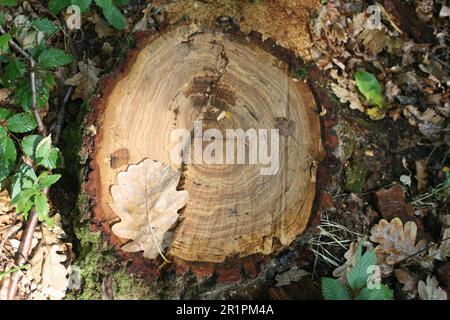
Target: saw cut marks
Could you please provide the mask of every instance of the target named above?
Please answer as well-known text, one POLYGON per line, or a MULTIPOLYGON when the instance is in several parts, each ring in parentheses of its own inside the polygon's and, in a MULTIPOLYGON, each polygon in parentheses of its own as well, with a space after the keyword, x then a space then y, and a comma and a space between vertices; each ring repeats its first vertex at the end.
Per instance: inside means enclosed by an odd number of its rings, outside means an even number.
MULTIPOLYGON (((307 85, 290 77, 285 63, 244 37, 203 31, 192 25, 173 27, 150 40, 140 52, 124 76, 117 80, 111 92, 104 100, 105 108, 100 118, 96 148, 93 160, 98 179, 97 188, 97 212, 101 212, 100 219, 112 223, 122 220, 112 228, 124 243, 136 237, 117 232, 127 218, 123 213, 128 203, 117 203, 122 194, 133 193, 142 195, 144 191, 139 187, 121 185, 121 172, 147 159, 169 166, 173 172, 183 172, 177 190, 187 191, 190 197, 174 225, 173 241, 163 243, 168 246, 165 254, 187 261, 222 262, 228 257, 273 253, 287 246, 306 229, 315 196, 315 164, 322 154, 319 119, 313 97, 307 85), (211 164, 205 163, 179 164, 172 161, 171 155, 175 142, 170 140, 172 131, 179 128, 195 135, 195 121, 201 121, 203 133, 209 129, 217 129, 226 137, 226 129, 257 131, 279 129, 278 167, 274 174, 262 174, 271 164, 260 162, 249 164, 250 146, 246 150, 246 164, 211 164), (121 186, 120 193, 114 185, 121 186)), ((144 252, 144 256, 154 259, 156 252, 145 245, 132 248, 144 252)), ((133 241, 123 248, 127 250, 136 245, 133 241)), ((200 145, 206 150, 209 142, 204 142, 200 145)), ((137 173, 136 178, 142 180, 143 176, 137 173)), ((189 149, 195 153, 193 142, 189 149)), ((269 133, 266 141, 272 141, 269 133)), ((269 151, 277 150, 269 146, 269 151)))

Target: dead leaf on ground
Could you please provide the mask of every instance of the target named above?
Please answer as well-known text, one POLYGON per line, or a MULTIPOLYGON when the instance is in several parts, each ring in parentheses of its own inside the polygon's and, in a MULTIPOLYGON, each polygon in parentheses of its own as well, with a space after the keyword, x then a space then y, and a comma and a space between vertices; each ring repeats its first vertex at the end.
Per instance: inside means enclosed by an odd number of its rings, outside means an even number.
POLYGON ((95 88, 99 80, 98 76, 101 70, 97 68, 92 60, 88 59, 88 63, 82 62, 77 63, 80 71, 71 78, 66 80, 65 84, 68 85, 75 86, 76 88, 74 93, 72 97, 73 100, 79 98, 84 99, 82 100, 87 101, 95 88))
POLYGON ((402 222, 399 218, 395 218, 390 222, 383 219, 376 225, 372 228, 371 233, 370 240, 378 245, 375 249, 379 265, 380 264, 383 274, 386 275, 390 274, 393 270, 394 264, 401 261, 407 264, 413 262, 419 263, 422 267, 427 268, 432 267, 432 259, 426 255, 426 252, 418 253, 426 250, 427 244, 426 240, 421 240, 416 243, 417 231, 417 225, 412 221, 407 221, 404 226, 402 222))
POLYGON ((133 240, 121 248, 125 251, 130 252, 144 251, 144 257, 153 259, 171 244, 173 234, 169 230, 174 227, 179 217, 178 210, 185 206, 188 200, 188 191, 176 191, 180 176, 180 171, 172 171, 170 167, 155 161, 147 159, 136 165, 130 165, 127 171, 121 172, 117 175, 117 184, 110 189, 113 201, 111 206, 115 213, 120 217, 121 221, 112 227, 112 232, 121 238, 133 240))
POLYGON ((419 296, 421 300, 447 300, 447 294, 443 289, 439 287, 439 284, 436 278, 434 276, 432 277, 428 277, 426 281, 426 283, 423 281, 419 281, 418 286, 418 290, 419 296))
POLYGON ((309 273, 302 269, 297 268, 299 267, 294 266, 289 270, 283 273, 277 275, 275 279, 277 281, 276 286, 276 287, 280 287, 288 285, 292 282, 296 282, 298 281, 309 274, 309 273))
POLYGON ((404 269, 396 269, 394 272, 397 279, 403 286, 402 289, 407 295, 408 299, 413 299, 416 297, 417 293, 418 279, 415 275, 411 274, 408 270, 404 269))

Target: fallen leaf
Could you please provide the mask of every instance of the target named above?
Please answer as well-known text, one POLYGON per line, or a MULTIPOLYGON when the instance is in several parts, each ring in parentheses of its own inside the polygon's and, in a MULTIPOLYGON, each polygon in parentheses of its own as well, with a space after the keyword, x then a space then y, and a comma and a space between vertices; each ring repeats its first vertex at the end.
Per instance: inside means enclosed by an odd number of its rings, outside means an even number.
POLYGON ((409 261, 420 263, 422 267, 429 268, 432 266, 432 261, 422 253, 418 253, 425 250, 427 246, 427 242, 425 240, 421 240, 416 243, 417 231, 417 225, 412 221, 407 221, 404 226, 402 222, 399 218, 395 218, 390 222, 383 219, 371 229, 371 234, 370 239, 373 243, 379 243, 375 249, 376 256, 384 275, 390 274, 393 270, 393 266, 398 262, 403 261, 406 263, 409 261))
POLYGON ((417 296, 418 279, 415 275, 411 274, 408 270, 404 269, 396 269, 394 272, 397 279, 403 286, 402 291, 406 292, 409 299, 413 299, 417 296))
POLYGON ((357 246, 357 242, 352 242, 349 247, 349 248, 345 254, 344 253, 344 258, 346 259, 345 263, 341 266, 337 268, 333 271, 333 276, 340 279, 345 279, 347 272, 355 265, 356 259, 355 255, 357 246))
POLYGON ((155 161, 147 159, 136 165, 130 165, 127 171, 121 172, 117 175, 117 184, 111 188, 112 202, 111 206, 113 210, 119 217, 121 221, 112 227, 112 232, 120 238, 133 240, 121 248, 127 252, 133 252, 144 251, 144 258, 155 259, 163 250, 169 246, 173 235, 169 230, 174 227, 179 217, 178 210, 185 206, 188 200, 188 191, 176 191, 180 176, 180 171, 172 171, 170 167, 155 161))
POLYGON ((432 277, 427 277, 426 283, 423 281, 419 281, 418 286, 418 290, 419 296, 421 300, 447 300, 447 294, 443 289, 439 287, 439 284, 436 278, 434 276, 432 277))
POLYGON ((292 282, 296 282, 300 280, 302 278, 308 275, 309 275, 309 273, 302 269, 297 268, 299 267, 294 266, 289 270, 280 274, 277 275, 275 279, 277 281, 276 286, 276 287, 280 287, 288 285, 292 282))
POLYGON ((68 85, 75 86, 76 88, 72 97, 73 100, 80 98, 87 101, 95 88, 99 80, 98 76, 100 72, 100 69, 96 68, 95 64, 92 60, 88 59, 88 63, 82 62, 77 63, 80 71, 71 78, 66 80, 65 84, 68 85))

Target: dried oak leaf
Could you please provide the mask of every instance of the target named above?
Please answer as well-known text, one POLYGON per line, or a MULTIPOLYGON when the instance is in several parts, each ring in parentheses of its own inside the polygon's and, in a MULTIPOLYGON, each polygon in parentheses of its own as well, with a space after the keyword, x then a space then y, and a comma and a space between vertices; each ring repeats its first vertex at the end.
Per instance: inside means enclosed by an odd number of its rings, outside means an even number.
POLYGON ((434 276, 432 277, 428 277, 426 281, 426 283, 423 281, 419 281, 418 286, 418 290, 419 296, 421 300, 447 300, 447 294, 443 289, 439 287, 439 284, 436 278, 434 276))
POLYGON ((32 298, 40 300, 46 299, 57 300, 64 298, 69 283, 68 276, 68 268, 63 263, 67 261, 67 257, 64 252, 68 249, 62 244, 49 244, 45 243, 45 240, 42 240, 32 258, 30 264, 32 266, 28 273, 29 278, 32 277, 34 282, 37 284, 37 289, 32 293, 32 298))
POLYGON ((83 62, 79 62, 78 65, 80 71, 71 78, 66 80, 65 85, 75 86, 76 88, 72 97, 73 100, 80 98, 87 101, 95 88, 99 80, 98 76, 101 70, 97 68, 92 60, 88 59, 88 63, 83 62))
POLYGON ((383 274, 387 275, 393 271, 393 265, 398 262, 405 260, 409 258, 413 261, 418 263, 425 267, 430 267, 430 258, 419 252, 426 251, 427 243, 424 239, 416 243, 417 231, 417 225, 412 221, 407 221, 403 227, 402 221, 398 218, 393 218, 390 223, 386 220, 383 219, 371 229, 370 241, 380 244, 375 249, 377 259, 381 266, 383 274))
POLYGON ((111 207, 121 220, 111 228, 113 233, 121 238, 133 240, 121 248, 127 252, 133 252, 144 251, 144 257, 151 259, 156 258, 170 244, 173 234, 169 231, 177 222, 179 215, 177 211, 185 206, 188 200, 188 191, 176 191, 180 176, 180 171, 173 171, 170 167, 155 161, 147 159, 136 165, 130 165, 127 171, 121 172, 117 175, 117 184, 110 189, 113 200, 111 207))
POLYGON ((404 269, 396 269, 394 272, 397 279, 403 286, 402 291, 404 291, 409 299, 413 299, 416 297, 418 284, 418 279, 415 275, 410 273, 408 270, 404 269))

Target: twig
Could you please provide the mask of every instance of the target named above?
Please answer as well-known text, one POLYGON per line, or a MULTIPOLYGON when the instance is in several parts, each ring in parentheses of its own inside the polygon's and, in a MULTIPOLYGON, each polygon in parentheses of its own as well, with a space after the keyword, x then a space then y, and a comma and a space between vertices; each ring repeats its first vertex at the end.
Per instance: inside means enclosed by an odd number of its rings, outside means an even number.
MULTIPOLYGON (((10 46, 27 60, 29 61, 30 67, 30 76, 32 96, 32 103, 31 108, 37 123, 39 133, 44 136, 47 136, 47 131, 43 123, 42 118, 37 108, 36 81, 35 70, 36 62, 33 57, 22 48, 12 39, 8 42, 10 46)), ((38 222, 38 218, 35 209, 32 209, 29 216, 18 250, 15 263, 18 268, 22 267, 26 262, 31 250, 33 235, 38 222)), ((18 284, 22 277, 22 272, 14 272, 12 275, 7 294, 7 299, 15 299, 18 284)), ((3 34, 7 34, 4 28, 0 26, 0 32, 3 34)), ((48 193, 48 188, 43 191, 46 196, 48 193)))

